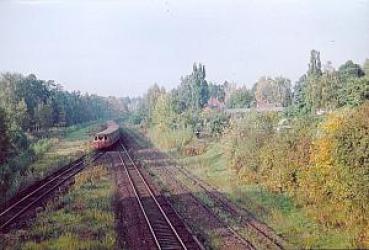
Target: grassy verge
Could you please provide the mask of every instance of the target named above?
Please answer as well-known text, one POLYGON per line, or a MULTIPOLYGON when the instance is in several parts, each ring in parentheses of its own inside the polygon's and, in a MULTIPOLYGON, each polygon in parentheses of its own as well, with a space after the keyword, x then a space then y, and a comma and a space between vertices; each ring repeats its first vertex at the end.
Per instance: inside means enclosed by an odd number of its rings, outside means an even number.
MULTIPOLYGON (((270 226, 275 232, 283 237, 290 244, 298 248, 321 248, 340 249, 355 248, 354 237, 355 239, 355 232, 332 229, 316 222, 310 217, 308 209, 300 207, 295 203, 292 197, 282 194, 270 192, 261 185, 252 183, 252 184, 240 180, 234 172, 227 167, 227 160, 223 154, 223 149, 219 142, 215 142, 209 143, 205 152, 194 156, 185 155, 174 148, 170 149, 162 146, 157 137, 148 134, 154 145, 173 154, 178 158, 180 158, 183 165, 194 174, 200 178, 213 186, 219 191, 223 193, 232 201, 254 214, 256 218, 270 226)), ((206 203, 206 197, 204 199, 206 203)))
POLYGON ((53 171, 82 156, 90 150, 89 143, 93 133, 101 129, 104 123, 100 122, 95 122, 71 127, 54 129, 49 134, 50 137, 38 140, 35 138, 29 138, 33 142, 30 146, 29 150, 23 152, 18 156, 7 164, 0 167, 0 176, 7 180, 1 185, 0 207, 6 201, 13 197, 17 192, 53 171), (10 179, 6 177, 10 175, 10 179))
POLYGON ((114 214, 111 206, 114 188, 107 170, 106 166, 99 165, 91 167, 77 175, 73 186, 65 196, 59 197, 58 201, 49 203, 45 210, 40 213, 29 228, 12 232, 11 240, 8 240, 8 249, 114 249, 116 240, 114 214))
POLYGON ((49 144, 47 149, 41 154, 35 162, 30 165, 29 169, 34 177, 42 177, 46 174, 58 167, 62 166, 69 162, 74 160, 90 151, 89 143, 91 139, 93 134, 101 129, 101 123, 94 123, 83 126, 71 128, 68 129, 63 138, 57 137, 48 139, 49 144))
POLYGON ((249 184, 239 180, 235 174, 227 168, 227 163, 225 158, 222 153, 222 147, 217 142, 210 146, 206 153, 198 156, 190 157, 183 157, 182 162, 185 167, 197 176, 217 188, 217 190, 223 193, 231 200, 252 213, 260 220, 264 222, 285 238, 291 244, 299 248, 328 248, 341 249, 352 248, 353 236, 352 232, 331 230, 315 222, 309 218, 308 213, 304 208, 300 208, 296 206, 292 198, 282 194, 273 193, 268 191, 258 184, 249 184))
POLYGON ((168 149, 175 148, 179 150, 180 150, 187 144, 191 141, 193 132, 189 129, 167 130, 162 130, 158 128, 150 128, 148 131, 149 136, 152 138, 154 142, 160 146, 160 148, 168 149))

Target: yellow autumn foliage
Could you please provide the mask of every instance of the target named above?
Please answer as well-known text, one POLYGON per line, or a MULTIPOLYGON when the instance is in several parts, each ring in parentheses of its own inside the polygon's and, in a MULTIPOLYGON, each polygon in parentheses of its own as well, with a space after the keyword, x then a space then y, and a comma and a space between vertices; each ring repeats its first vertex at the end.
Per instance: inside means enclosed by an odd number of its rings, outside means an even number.
POLYGON ((359 245, 367 240, 367 230, 365 229, 369 224, 367 214, 369 211, 369 196, 368 198, 369 187, 368 183, 369 177, 369 151, 368 147, 369 143, 369 125, 368 121, 369 109, 369 104, 367 103, 356 109, 341 111, 328 115, 319 127, 319 130, 314 141, 313 140, 309 167, 302 172, 300 180, 302 189, 302 199, 309 208, 310 214, 322 223, 333 227, 364 228, 359 233, 360 237, 357 240, 359 245))
POLYGON ((273 119, 266 119, 269 117, 252 117, 232 129, 234 133, 227 135, 225 142, 225 151, 231 168, 237 172, 241 180, 250 183, 260 184, 270 191, 288 194, 313 218, 320 223, 330 228, 348 230, 352 230, 354 235, 353 244, 358 247, 368 247, 369 207, 369 101, 358 107, 341 109, 325 116, 300 118, 290 122, 291 129, 281 132, 276 131, 273 119))

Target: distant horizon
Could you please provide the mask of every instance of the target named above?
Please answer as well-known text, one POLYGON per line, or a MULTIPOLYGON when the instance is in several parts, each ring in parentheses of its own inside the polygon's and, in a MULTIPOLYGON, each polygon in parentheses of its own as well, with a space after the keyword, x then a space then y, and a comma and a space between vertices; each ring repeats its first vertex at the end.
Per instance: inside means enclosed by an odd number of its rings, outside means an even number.
POLYGON ((31 73, 44 80, 53 80, 63 86, 65 90, 104 96, 133 97, 142 96, 154 82, 168 90, 180 85, 180 78, 191 73, 194 62, 206 65, 208 81, 220 84, 226 81, 250 87, 262 76, 284 76, 294 82, 307 71, 311 49, 320 50, 322 65, 329 61, 337 68, 348 60, 361 65, 369 55, 369 0, 341 1, 295 0, 227 1, 188 1, 184 2, 168 0, 142 1, 76 1, 17 0, 0 2, 0 28, 3 34, 0 44, 0 73, 15 72, 27 75, 31 73))
MULTIPOLYGON (((66 89, 66 85, 54 79, 45 79, 41 77, 35 72, 26 72, 4 71, 0 72, 0 74, 7 73, 19 73, 25 76, 32 74, 36 76, 38 80, 42 80, 49 81, 50 80, 55 82, 55 84, 60 84, 63 88, 63 90, 71 92, 75 91, 77 92, 81 92, 82 94, 97 95, 104 97, 112 97, 123 98, 127 97, 134 98, 141 97, 146 94, 146 90, 155 84, 156 84, 160 87, 164 87, 167 92, 177 87, 180 83, 180 77, 188 75, 192 73, 192 69, 193 63, 192 63, 190 68, 188 72, 180 76, 177 85, 171 86, 169 88, 162 85, 158 82, 154 82, 147 87, 144 93, 137 95, 132 96, 132 95, 121 96, 113 95, 103 95, 95 93, 88 91, 82 91, 79 89, 66 89)), ((301 73, 301 74, 297 79, 292 79, 285 75, 269 75, 267 74, 261 75, 257 78, 256 78, 254 82, 250 84, 240 83, 236 82, 226 79, 220 82, 213 81, 206 78, 208 83, 218 84, 224 84, 226 81, 237 85, 237 87, 241 87, 246 86, 250 88, 262 77, 270 77, 274 78, 280 76, 282 76, 292 81, 291 83, 293 87, 298 78, 307 73, 308 68, 308 64, 306 64, 306 71, 301 73)), ((332 66, 337 70, 339 66, 352 59, 349 59, 338 65, 334 65, 332 62, 332 66)), ((364 62, 358 62, 352 61, 356 64, 360 64, 362 66, 366 59, 368 59, 369 57, 364 59, 364 62)), ((327 61, 322 60, 322 67, 331 60, 325 60, 327 61)), ((205 66, 208 74, 208 69, 205 63, 199 62, 194 62, 195 63, 200 63, 205 66)))

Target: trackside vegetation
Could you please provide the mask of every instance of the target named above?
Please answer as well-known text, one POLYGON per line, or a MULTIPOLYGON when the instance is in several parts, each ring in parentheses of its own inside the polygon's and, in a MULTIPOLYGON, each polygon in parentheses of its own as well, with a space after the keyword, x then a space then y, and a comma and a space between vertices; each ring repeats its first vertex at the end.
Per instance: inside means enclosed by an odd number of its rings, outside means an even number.
POLYGON ((9 200, 17 191, 26 187, 30 184, 44 177, 59 168, 75 160, 85 154, 90 150, 89 143, 94 132, 101 130, 104 124, 103 122, 92 122, 73 126, 66 128, 59 128, 49 135, 49 138, 39 139, 29 146, 29 152, 21 153, 22 157, 18 156, 8 160, 8 163, 3 165, 2 174, 7 174, 8 179, 2 179, 2 194, 0 197, 0 204, 5 205, 7 200, 9 200), (9 166, 13 166, 15 167, 9 170, 9 166), (13 172, 6 172, 12 170, 13 172))
POLYGON ((150 88, 144 98, 131 100, 136 104, 129 121, 140 127, 159 148, 174 152, 182 158, 183 164, 199 176, 215 186, 240 205, 246 208, 271 227, 297 248, 369 248, 369 242, 369 164, 369 58, 362 66, 349 60, 337 69, 329 62, 322 65, 319 51, 311 50, 308 70, 293 85, 288 78, 281 76, 273 77, 265 76, 260 78, 251 89, 231 83, 216 84, 207 81, 205 66, 200 64, 194 64, 192 74, 182 77, 179 87, 169 91, 156 85, 150 88))
POLYGON ((90 166, 75 177, 75 182, 71 189, 64 195, 59 196, 57 200, 51 201, 46 207, 44 211, 40 212, 31 224, 29 228, 22 230, 15 231, 10 238, 4 241, 10 249, 18 248, 23 249, 110 249, 114 249, 116 242, 115 222, 113 210, 111 206, 114 189, 106 165, 90 166))
POLYGON ((56 161, 44 161, 44 169, 32 164, 41 158, 52 158, 51 154, 47 154, 48 150, 67 134, 77 130, 81 125, 85 126, 96 121, 108 119, 125 111, 125 106, 120 98, 107 98, 94 95, 84 94, 75 91, 71 92, 65 91, 62 86, 51 80, 47 81, 39 79, 33 74, 26 76, 15 73, 5 73, 0 75, 0 204, 13 195, 19 188, 37 177, 41 176, 48 171, 46 164, 57 165, 65 164, 70 158, 64 157, 54 157, 56 161))

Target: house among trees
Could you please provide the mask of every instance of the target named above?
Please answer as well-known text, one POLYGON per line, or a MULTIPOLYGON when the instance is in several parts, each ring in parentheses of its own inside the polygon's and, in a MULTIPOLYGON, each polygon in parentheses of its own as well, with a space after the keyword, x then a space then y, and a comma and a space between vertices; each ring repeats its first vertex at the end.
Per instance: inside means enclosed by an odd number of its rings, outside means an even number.
POLYGON ((276 102, 275 103, 266 101, 264 102, 257 101, 256 104, 256 109, 254 109, 258 112, 272 112, 270 111, 277 112, 281 112, 285 109, 284 108, 280 103, 276 102))
POLYGON ((208 108, 212 110, 214 110, 221 111, 225 109, 225 105, 224 102, 219 101, 217 97, 213 97, 213 96, 208 100, 207 107, 208 108))

